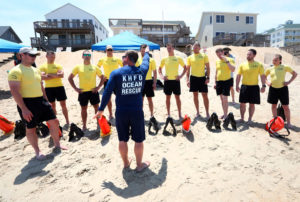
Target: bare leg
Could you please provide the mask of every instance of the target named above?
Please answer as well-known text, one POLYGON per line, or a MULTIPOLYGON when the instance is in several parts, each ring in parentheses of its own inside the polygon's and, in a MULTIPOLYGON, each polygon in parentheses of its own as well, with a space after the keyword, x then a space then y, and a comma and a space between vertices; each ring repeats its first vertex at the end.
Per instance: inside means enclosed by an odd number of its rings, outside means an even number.
POLYGON ((127 142, 121 141, 119 143, 119 150, 122 160, 123 160, 124 168, 126 168, 130 166, 130 163, 128 157, 128 147, 127 142))
POLYGON ((53 110, 55 114, 56 115, 57 115, 56 106, 55 100, 54 102, 52 102, 50 103, 53 110))
POLYGON ((69 124, 68 109, 67 111, 66 101, 64 100, 65 101, 60 101, 60 103, 62 110, 64 116, 67 124, 69 124))
POLYGON ((112 119, 113 117, 112 108, 112 104, 111 99, 110 99, 107 105, 108 106, 109 114, 109 119, 112 119))
POLYGON ((287 121, 287 125, 290 129, 291 126, 290 117, 290 112, 289 105, 282 105, 283 109, 284 109, 284 113, 287 121))
MULTIPOLYGON (((95 104, 97 105, 93 105, 93 106, 95 113, 96 114, 98 110, 99 106, 99 104, 95 104)), ((98 123, 98 120, 96 120, 96 124, 97 128, 100 127, 98 123)))
POLYGON ((244 117, 246 110, 246 103, 240 103, 240 107, 241 121, 244 122, 244 117))
POLYGON ((134 150, 136 158, 137 166, 137 170, 140 171, 149 166, 150 164, 150 162, 146 161, 147 162, 142 162, 143 154, 144 147, 143 142, 139 143, 136 142, 134 148, 134 150))
POLYGON ((225 118, 227 117, 228 109, 228 97, 223 95, 221 95, 222 106, 224 114, 222 118, 226 119, 225 118))
POLYGON ((235 103, 234 92, 233 86, 232 88, 231 86, 230 90, 232 98, 232 102, 235 103))
POLYGON ((274 117, 278 116, 277 115, 277 104, 272 104, 271 106, 273 118, 274 117))
POLYGON ((199 116, 200 115, 199 108, 199 107, 198 92, 193 92, 194 103, 196 110, 197 114, 196 112, 196 116, 199 116))
POLYGON ((210 115, 209 114, 209 102, 207 93, 202 93, 202 96, 205 108, 206 112, 206 116, 208 119, 210 115))
POLYGON ((170 103, 171 95, 166 95, 166 104, 168 116, 170 116, 170 103))
POLYGON ((175 95, 176 102, 178 110, 178 115, 180 120, 182 118, 181 109, 181 104, 180 95, 175 95))
POLYGON ((58 119, 54 119, 47 121, 50 126, 50 133, 54 143, 54 145, 57 149, 58 148, 65 150, 67 149, 67 148, 61 145, 60 146, 59 130, 59 124, 58 119))
POLYGON ((83 128, 81 129, 86 130, 87 129, 86 125, 87 117, 87 110, 88 106, 81 106, 81 113, 83 125, 83 128))
POLYGON ((41 155, 42 155, 38 146, 38 140, 36 132, 36 128, 29 128, 31 129, 26 128, 26 136, 29 143, 30 143, 34 150, 37 158, 41 155))
POLYGON ((248 122, 251 122, 253 117, 253 115, 255 111, 255 104, 249 104, 249 115, 248 122))
POLYGON ((153 117, 153 116, 154 112, 153 114, 154 109, 153 104, 152 97, 147 97, 149 106, 149 110, 150 110, 151 117, 153 117))

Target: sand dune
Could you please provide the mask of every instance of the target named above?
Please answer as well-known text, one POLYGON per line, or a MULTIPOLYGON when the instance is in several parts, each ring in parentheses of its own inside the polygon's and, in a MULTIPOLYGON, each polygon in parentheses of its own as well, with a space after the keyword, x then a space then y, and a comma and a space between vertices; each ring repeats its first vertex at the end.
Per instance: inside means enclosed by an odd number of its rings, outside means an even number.
MULTIPOLYGON (((206 123, 202 118, 198 119, 193 118, 195 112, 192 95, 185 84, 185 78, 181 81, 182 91, 182 112, 192 117, 192 132, 186 135, 181 132, 181 127, 177 126, 177 136, 173 136, 170 127, 167 134, 163 134, 161 129, 156 135, 146 132, 146 136, 144 158, 151 161, 151 167, 143 173, 137 173, 133 170, 122 171, 122 164, 118 150, 118 141, 115 126, 111 136, 101 139, 96 129, 96 121, 91 119, 93 112, 91 106, 88 111, 88 135, 77 142, 69 142, 67 137, 68 131, 64 131, 64 138, 61 142, 70 149, 59 154, 52 153, 52 148, 49 144, 49 137, 39 140, 40 147, 47 156, 47 160, 40 162, 33 159, 33 150, 25 138, 16 142, 13 137, 0 136, 0 156, 1 162, 0 183, 1 187, 0 201, 122 201, 128 199, 132 201, 299 201, 300 195, 300 119, 299 96, 300 76, 290 85, 290 105, 292 117, 292 122, 295 126, 288 138, 284 139, 270 138, 264 129, 265 124, 271 117, 271 106, 266 102, 267 93, 262 94, 261 99, 262 104, 256 107, 253 124, 249 126, 245 124, 238 125, 238 131, 209 132, 205 127, 206 123)), ((62 65, 65 71, 64 83, 66 88, 68 98, 67 103, 71 121, 81 127, 80 108, 77 100, 77 96, 67 81, 67 77, 76 64, 82 63, 81 51, 71 53, 57 53, 56 62, 62 65)), ((12 121, 19 120, 15 103, 10 95, 7 80, 7 72, 14 64, 10 62, 0 68, 0 114, 12 121)), ((299 66, 295 66, 298 61, 290 55, 273 48, 256 48, 258 52, 257 60, 265 64, 265 68, 270 62, 270 55, 280 52, 283 56, 283 62, 291 66, 299 73, 299 66)), ((160 123, 164 124, 166 117, 165 98, 162 89, 158 89, 154 98, 155 116, 160 123)), ((210 112, 222 113, 220 99, 216 96, 212 80, 209 86, 210 112)), ((237 66, 244 61, 248 47, 231 47, 236 59, 237 66)), ((214 78, 216 56, 213 51, 218 47, 214 47, 207 50, 211 65, 212 71, 211 77, 214 78)), ((157 63, 168 53, 163 48, 160 52, 154 52, 154 57, 157 63)), ((177 110, 173 96, 171 102, 171 114, 177 120, 177 110)), ((229 110, 239 119, 239 106, 231 104, 229 110)), ((45 52, 36 60, 37 66, 45 62, 45 52)), ((95 52, 92 59, 94 63, 105 54, 95 52)), ((149 120, 150 115, 147 102, 145 102, 145 120, 149 120)), ((58 106, 58 115, 61 125, 65 124, 60 107, 58 106)), ((133 157, 133 144, 130 140, 129 155, 133 157)), ((200 96, 200 111, 204 116, 204 107, 200 96)), ((186 58, 183 53, 177 52, 176 54, 186 58)), ((130 167, 135 169, 135 160, 130 167)), ((120 58, 123 53, 116 53, 120 58)))

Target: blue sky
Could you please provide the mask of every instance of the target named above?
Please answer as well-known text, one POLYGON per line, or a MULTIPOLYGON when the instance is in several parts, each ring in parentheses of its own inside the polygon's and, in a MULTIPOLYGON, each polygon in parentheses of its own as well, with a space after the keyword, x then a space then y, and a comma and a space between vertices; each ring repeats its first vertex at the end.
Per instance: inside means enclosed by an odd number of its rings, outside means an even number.
POLYGON ((23 1, 17 0, 0 0, 0 25, 5 26, 12 26, 23 42, 25 44, 30 45, 30 37, 34 36, 33 25, 33 21, 41 21, 45 20, 45 14, 67 3, 71 3, 96 16, 109 31, 111 36, 112 33, 108 26, 108 18, 140 18, 146 20, 162 20, 162 9, 164 13, 165 20, 182 20, 186 22, 187 26, 190 26, 193 37, 196 33, 200 22, 202 11, 215 11, 238 12, 259 13, 258 18, 258 32, 262 32, 270 28, 275 27, 289 19, 293 20, 296 23, 300 23, 300 0, 271 1, 261 0, 250 0, 246 1, 230 0, 225 1, 221 0, 140 0, 111 0, 107 1, 99 0, 71 0, 67 1, 63 0, 27 0, 23 1))

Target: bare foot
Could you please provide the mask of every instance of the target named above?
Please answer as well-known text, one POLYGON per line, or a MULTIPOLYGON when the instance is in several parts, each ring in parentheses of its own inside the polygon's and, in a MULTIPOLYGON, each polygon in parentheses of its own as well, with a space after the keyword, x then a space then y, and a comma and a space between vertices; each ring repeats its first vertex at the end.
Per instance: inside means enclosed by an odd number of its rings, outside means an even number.
POLYGON ((142 163, 142 166, 136 168, 136 172, 140 172, 144 170, 150 166, 150 162, 148 161, 146 161, 142 163))
POLYGON ((128 161, 129 162, 124 165, 124 169, 129 168, 131 164, 131 163, 133 160, 133 158, 129 158, 128 161))
POLYGON ((253 123, 252 120, 248 120, 247 123, 249 125, 253 123))
POLYGON ((114 119, 113 115, 109 115, 109 120, 110 120, 114 119))
POLYGON ((245 123, 244 119, 240 119, 236 121, 239 123, 245 123))
POLYGON ((46 156, 41 153, 37 154, 35 158, 40 161, 41 161, 46 159, 46 156))
POLYGON ((83 132, 86 132, 87 130, 86 126, 85 128, 84 126, 82 129, 83 132))
POLYGON ((287 124, 286 127, 288 129, 292 129, 294 127, 290 124, 287 124))
POLYGON ((222 119, 226 118, 225 117, 225 115, 223 115, 219 118, 222 119))

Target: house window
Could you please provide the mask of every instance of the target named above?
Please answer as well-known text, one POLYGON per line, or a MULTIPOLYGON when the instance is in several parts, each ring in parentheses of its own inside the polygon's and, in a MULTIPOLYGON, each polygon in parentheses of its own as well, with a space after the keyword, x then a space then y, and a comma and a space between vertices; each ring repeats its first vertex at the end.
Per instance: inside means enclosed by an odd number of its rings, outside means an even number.
POLYGON ((239 21, 239 16, 236 16, 236 21, 239 21))
POLYGON ((212 16, 210 16, 210 24, 212 24, 212 16))
POLYGON ((205 42, 207 42, 207 36, 205 36, 205 42))
POLYGON ((225 19, 224 21, 225 18, 224 15, 216 15, 216 23, 224 23, 225 19))
POLYGON ((93 23, 94 22, 90 19, 89 18, 89 22, 92 26, 93 23))
POLYGON ((253 24, 254 23, 254 19, 253 16, 246 16, 246 24, 253 24))
POLYGON ((216 37, 220 36, 218 37, 224 37, 225 33, 226 32, 216 32, 216 37))

